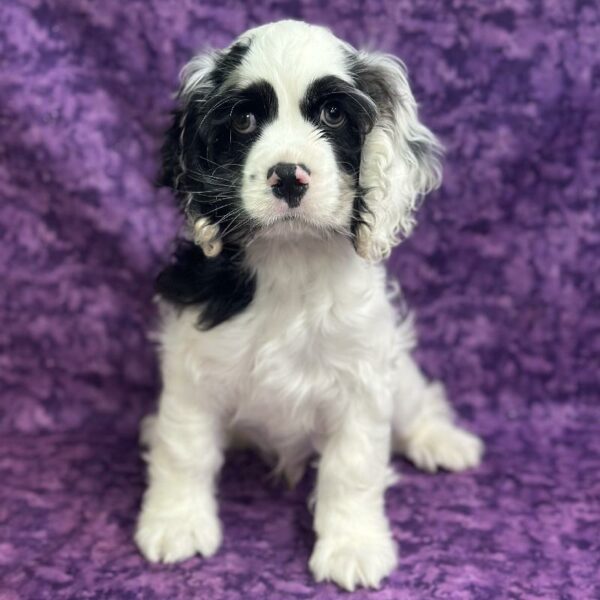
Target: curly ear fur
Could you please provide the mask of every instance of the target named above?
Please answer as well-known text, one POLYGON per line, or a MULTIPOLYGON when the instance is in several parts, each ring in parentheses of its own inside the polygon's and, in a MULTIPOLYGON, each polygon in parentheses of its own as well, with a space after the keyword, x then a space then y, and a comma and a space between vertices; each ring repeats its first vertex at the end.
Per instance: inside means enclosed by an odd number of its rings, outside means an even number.
POLYGON ((363 203, 365 208, 355 232, 355 244, 358 253, 365 258, 376 261, 387 257, 394 246, 409 235, 415 223, 414 215, 421 197, 440 186, 442 170, 440 160, 443 148, 432 132, 418 120, 417 105, 410 89, 405 67, 400 60, 390 55, 362 52, 355 53, 352 60, 352 70, 357 86, 374 99, 379 109, 379 118, 365 140, 360 172, 360 184, 364 190, 363 203))

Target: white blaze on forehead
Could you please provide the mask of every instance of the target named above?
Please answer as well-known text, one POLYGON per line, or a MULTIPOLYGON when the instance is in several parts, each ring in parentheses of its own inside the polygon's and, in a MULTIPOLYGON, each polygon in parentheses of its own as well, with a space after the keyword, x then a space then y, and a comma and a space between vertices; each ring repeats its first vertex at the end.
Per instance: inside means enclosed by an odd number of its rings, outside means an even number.
POLYGON ((352 81, 347 69, 344 45, 331 32, 324 28, 295 21, 282 21, 256 28, 249 31, 237 41, 251 40, 250 48, 234 77, 237 82, 244 86, 263 80, 269 82, 275 90, 280 106, 287 100, 294 102, 297 108, 311 82, 325 76, 336 76, 348 82, 352 81))

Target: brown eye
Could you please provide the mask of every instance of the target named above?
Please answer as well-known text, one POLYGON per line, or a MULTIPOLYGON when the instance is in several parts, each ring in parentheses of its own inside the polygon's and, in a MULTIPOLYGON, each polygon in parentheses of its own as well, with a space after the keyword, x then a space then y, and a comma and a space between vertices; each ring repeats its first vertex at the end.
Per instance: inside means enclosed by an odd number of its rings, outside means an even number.
POLYGON ((239 133, 243 134, 247 134, 251 133, 255 130, 257 125, 256 118, 254 114, 248 111, 240 111, 239 113, 235 113, 232 117, 231 122, 233 129, 239 133))
POLYGON ((344 124, 346 120, 346 117, 341 107, 335 102, 326 102, 321 109, 320 118, 321 123, 330 128, 338 128, 344 124))

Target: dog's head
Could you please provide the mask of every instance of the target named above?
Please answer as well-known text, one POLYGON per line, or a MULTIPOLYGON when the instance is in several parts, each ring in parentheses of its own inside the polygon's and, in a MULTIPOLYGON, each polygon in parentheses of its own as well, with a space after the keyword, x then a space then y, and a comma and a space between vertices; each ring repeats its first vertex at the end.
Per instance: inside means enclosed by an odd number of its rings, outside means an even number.
POLYGON ((347 235, 360 255, 375 261, 388 255, 392 247, 410 232, 419 198, 440 184, 440 146, 433 134, 418 120, 417 109, 402 63, 390 56, 356 50, 323 28, 289 20, 251 29, 224 51, 204 53, 192 59, 182 72, 182 82, 178 96, 180 104, 163 148, 163 182, 176 190, 188 219, 207 240, 213 254, 218 253, 223 242, 242 242, 258 235, 347 235))

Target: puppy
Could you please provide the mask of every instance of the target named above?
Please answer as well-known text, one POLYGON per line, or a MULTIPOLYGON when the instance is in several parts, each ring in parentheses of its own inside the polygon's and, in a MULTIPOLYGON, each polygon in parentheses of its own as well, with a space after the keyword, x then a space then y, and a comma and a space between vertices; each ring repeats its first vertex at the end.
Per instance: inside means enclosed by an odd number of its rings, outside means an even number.
POLYGON ((171 264, 159 276, 157 286, 162 308, 160 340, 163 387, 157 415, 146 419, 143 438, 148 447, 149 481, 137 527, 136 542, 148 561, 176 562, 198 554, 211 557, 219 548, 222 538, 214 487, 225 453, 234 436, 256 445, 291 483, 298 481, 310 456, 319 455, 314 510, 315 545, 309 565, 316 580, 329 580, 350 591, 358 586, 377 587, 394 568, 398 558, 384 509, 384 491, 395 480, 389 461, 394 449, 425 470, 461 470, 479 464, 483 446, 478 438, 456 426, 441 385, 427 381, 412 358, 413 335, 410 320, 400 318, 393 306, 394 287, 389 285, 381 261, 414 226, 414 212, 422 196, 440 184, 440 144, 420 120, 402 63, 390 56, 359 51, 334 37, 327 29, 288 20, 247 31, 227 50, 198 55, 183 69, 178 108, 163 148, 163 182, 174 190, 190 227, 171 264))

